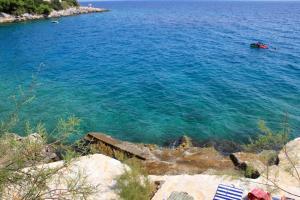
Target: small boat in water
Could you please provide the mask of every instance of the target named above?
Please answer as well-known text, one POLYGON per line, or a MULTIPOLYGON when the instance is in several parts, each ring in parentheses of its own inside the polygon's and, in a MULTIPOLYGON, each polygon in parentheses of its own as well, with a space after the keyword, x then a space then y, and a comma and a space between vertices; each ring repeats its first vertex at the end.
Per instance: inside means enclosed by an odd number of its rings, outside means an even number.
POLYGON ((263 43, 257 42, 258 43, 254 43, 250 44, 250 47, 253 48, 267 49, 270 47, 268 45, 263 43))
POLYGON ((56 20, 52 20, 54 21, 51 21, 51 23, 55 23, 58 24, 60 22, 56 20))

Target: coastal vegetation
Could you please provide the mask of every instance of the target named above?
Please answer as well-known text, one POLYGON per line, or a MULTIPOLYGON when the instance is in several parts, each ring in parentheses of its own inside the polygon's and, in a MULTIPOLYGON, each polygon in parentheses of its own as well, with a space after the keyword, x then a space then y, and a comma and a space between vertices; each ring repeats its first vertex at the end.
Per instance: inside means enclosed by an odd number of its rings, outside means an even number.
POLYGON ((146 200, 151 199, 151 195, 154 190, 154 186, 150 181, 147 176, 146 172, 142 167, 139 161, 138 160, 133 158, 134 159, 130 159, 125 162, 129 167, 130 165, 130 169, 126 170, 117 180, 117 191, 122 200, 146 200))
POLYGON ((282 128, 280 131, 276 132, 272 131, 266 124, 265 121, 259 121, 258 125, 259 131, 260 132, 257 137, 258 138, 252 139, 250 139, 250 143, 243 146, 245 151, 252 152, 260 152, 264 150, 273 150, 278 151, 282 149, 284 145, 288 142, 289 138, 290 132, 287 121, 287 117, 283 123, 282 128))
POLYGON ((59 10, 66 9, 70 7, 79 6, 77 0, 53 0, 49 1, 39 0, 0 0, 0 12, 2 12, 18 16, 23 14, 25 13, 34 14, 38 14, 49 15, 52 10, 59 10))
POLYGON ((4 116, 0 122, 0 199, 20 199, 27 200, 46 199, 51 197, 51 199, 65 199, 72 196, 72 199, 85 199, 96 191, 96 188, 87 183, 84 173, 79 172, 73 177, 65 177, 57 175, 62 171, 67 169, 71 160, 83 155, 83 151, 79 152, 75 151, 75 147, 79 147, 81 143, 77 142, 70 144, 70 138, 80 133, 80 120, 76 117, 72 116, 65 119, 59 119, 56 126, 51 129, 51 131, 47 130, 43 123, 39 123, 35 126, 32 126, 29 121, 21 122, 19 116, 23 107, 30 103, 34 100, 35 96, 33 91, 36 85, 34 79, 26 91, 20 88, 19 93, 10 97, 14 106, 4 119, 4 116), (59 160, 63 160, 62 165, 51 167, 44 167, 44 164, 59 160), (18 134, 13 133, 17 125, 21 127, 23 123, 23 131, 18 134), (54 187, 49 187, 49 183, 63 183, 54 187), (23 134, 24 137, 18 136, 23 134))
POLYGON ((66 120, 60 120, 52 133, 60 137, 49 139, 47 130, 43 124, 39 124, 33 128, 26 122, 24 133, 28 137, 21 137, 15 134, 9 133, 3 130, 0 139, 0 199, 21 199, 25 200, 42 199, 65 199, 69 197, 72 199, 85 199, 96 191, 96 188, 87 183, 84 173, 79 172, 73 177, 58 176, 62 171, 67 169, 71 160, 81 155, 73 150, 72 145, 67 145, 66 142, 71 135, 76 134, 79 123, 79 119, 71 117, 66 120), (44 167, 44 164, 63 159, 62 165, 57 165, 53 167, 44 167), (57 186, 54 188, 48 186, 54 181, 57 186), (56 157, 58 148, 60 151, 60 158, 56 157))

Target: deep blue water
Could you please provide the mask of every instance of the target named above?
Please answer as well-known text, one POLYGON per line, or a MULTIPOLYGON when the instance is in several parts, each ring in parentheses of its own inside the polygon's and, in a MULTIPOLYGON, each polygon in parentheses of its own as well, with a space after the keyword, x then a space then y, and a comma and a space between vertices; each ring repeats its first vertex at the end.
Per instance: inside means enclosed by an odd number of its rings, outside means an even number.
POLYGON ((271 127, 277 130, 286 112, 295 137, 300 134, 300 2, 131 2, 99 2, 92 5, 111 9, 110 12, 61 18, 59 24, 53 24, 48 20, 6 25, 0 25, 0 118, 4 118, 12 104, 8 97, 16 93, 19 85, 23 85, 26 91, 33 75, 38 78, 34 89, 37 98, 28 106, 24 107, 21 119, 27 118, 36 123, 42 121, 51 126, 59 118, 74 114, 82 119, 83 132, 92 131, 101 131, 123 139, 141 142, 163 143, 185 134, 197 139, 228 139, 243 141, 256 134, 257 123, 259 119, 266 120, 271 127), (272 48, 268 50, 249 49, 249 44, 256 41, 267 42, 272 48))

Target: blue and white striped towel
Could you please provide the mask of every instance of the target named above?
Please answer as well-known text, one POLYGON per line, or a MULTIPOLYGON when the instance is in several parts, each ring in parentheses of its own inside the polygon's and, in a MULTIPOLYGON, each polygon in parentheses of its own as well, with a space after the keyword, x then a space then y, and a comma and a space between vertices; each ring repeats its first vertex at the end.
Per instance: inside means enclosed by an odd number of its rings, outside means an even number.
POLYGON ((243 191, 242 189, 236 188, 231 186, 220 184, 219 185, 215 195, 214 200, 240 200, 242 199, 243 191))

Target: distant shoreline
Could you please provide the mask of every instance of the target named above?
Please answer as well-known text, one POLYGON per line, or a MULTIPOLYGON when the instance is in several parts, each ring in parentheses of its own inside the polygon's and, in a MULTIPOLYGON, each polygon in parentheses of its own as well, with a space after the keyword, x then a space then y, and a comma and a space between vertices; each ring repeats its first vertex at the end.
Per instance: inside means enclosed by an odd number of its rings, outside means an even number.
POLYGON ((109 11, 109 10, 101 8, 87 7, 79 6, 81 7, 72 7, 67 9, 56 11, 52 11, 49 15, 45 15, 33 14, 25 13, 19 16, 12 15, 4 13, 0 13, 0 24, 9 23, 19 22, 35 20, 42 19, 56 18, 61 17, 77 15, 84 14, 100 12, 104 12, 109 11))

